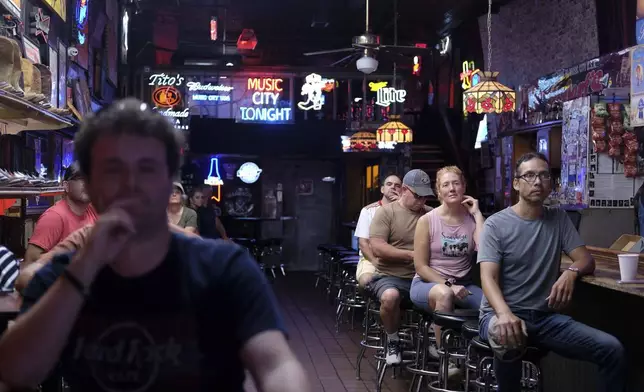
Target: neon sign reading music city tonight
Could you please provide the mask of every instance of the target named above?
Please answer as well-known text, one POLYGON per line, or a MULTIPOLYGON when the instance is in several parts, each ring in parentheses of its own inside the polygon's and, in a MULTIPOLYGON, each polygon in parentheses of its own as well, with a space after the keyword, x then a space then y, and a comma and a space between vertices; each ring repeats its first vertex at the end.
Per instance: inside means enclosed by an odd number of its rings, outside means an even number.
POLYGON ((251 98, 248 106, 240 106, 240 111, 238 121, 243 122, 270 122, 279 123, 290 122, 292 119, 292 107, 280 107, 281 102, 280 98, 283 92, 282 84, 284 80, 280 78, 249 78, 247 82, 247 90, 252 92, 251 98))

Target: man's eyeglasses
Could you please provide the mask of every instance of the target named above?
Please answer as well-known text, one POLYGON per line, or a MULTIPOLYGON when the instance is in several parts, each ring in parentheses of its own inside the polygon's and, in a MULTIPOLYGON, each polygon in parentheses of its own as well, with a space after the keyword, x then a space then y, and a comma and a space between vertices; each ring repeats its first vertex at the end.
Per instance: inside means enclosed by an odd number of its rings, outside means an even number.
POLYGON ((428 199, 427 198, 426 196, 421 196, 417 194, 408 187, 403 187, 406 189, 411 193, 416 200, 424 199, 428 199))
POLYGON ((517 179, 522 179, 529 183, 534 183, 536 180, 538 176, 542 182, 546 182, 551 180, 551 176, 550 172, 543 172, 539 173, 529 172, 522 175, 516 176, 517 179))

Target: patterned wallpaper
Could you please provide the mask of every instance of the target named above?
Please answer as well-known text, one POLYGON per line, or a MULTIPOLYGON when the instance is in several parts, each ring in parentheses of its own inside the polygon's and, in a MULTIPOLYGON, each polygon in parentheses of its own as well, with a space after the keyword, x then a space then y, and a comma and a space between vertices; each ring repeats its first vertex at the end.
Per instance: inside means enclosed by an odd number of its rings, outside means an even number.
MULTIPOLYGON (((541 76, 595 57, 599 55, 595 0, 516 0, 501 8, 498 14, 492 15, 492 71, 500 71, 500 81, 512 87, 532 81, 541 76)), ((479 19, 483 51, 487 63, 487 35, 486 14, 479 19)))

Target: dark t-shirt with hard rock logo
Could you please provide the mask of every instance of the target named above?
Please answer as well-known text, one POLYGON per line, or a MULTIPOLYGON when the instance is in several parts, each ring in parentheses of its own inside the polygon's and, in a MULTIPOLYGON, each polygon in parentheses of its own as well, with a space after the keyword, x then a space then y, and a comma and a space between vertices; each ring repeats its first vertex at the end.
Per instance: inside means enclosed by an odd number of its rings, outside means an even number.
MULTIPOLYGON (((60 361, 58 373, 62 374, 72 391, 140 392, 149 391, 243 391, 244 369, 239 357, 239 351, 245 342, 258 333, 268 330, 284 330, 282 319, 278 313, 272 290, 259 270, 255 261, 237 246, 223 242, 190 238, 177 234, 173 236, 170 252, 165 261, 155 270, 139 278, 122 278, 107 268, 100 273, 92 287, 91 295, 77 320, 60 361)), ((23 312, 33 305, 62 272, 69 262, 70 254, 56 258, 37 274, 24 292, 23 312)))

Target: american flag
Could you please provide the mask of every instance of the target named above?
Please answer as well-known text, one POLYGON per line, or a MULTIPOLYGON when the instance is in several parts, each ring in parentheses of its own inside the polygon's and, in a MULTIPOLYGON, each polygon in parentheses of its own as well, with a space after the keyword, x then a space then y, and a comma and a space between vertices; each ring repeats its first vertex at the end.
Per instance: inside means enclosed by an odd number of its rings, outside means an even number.
POLYGON ((19 261, 15 258, 14 254, 5 247, 0 246, 0 293, 14 292, 14 288, 15 282, 19 274, 19 261))

